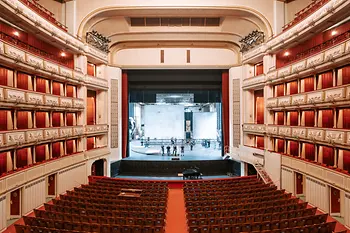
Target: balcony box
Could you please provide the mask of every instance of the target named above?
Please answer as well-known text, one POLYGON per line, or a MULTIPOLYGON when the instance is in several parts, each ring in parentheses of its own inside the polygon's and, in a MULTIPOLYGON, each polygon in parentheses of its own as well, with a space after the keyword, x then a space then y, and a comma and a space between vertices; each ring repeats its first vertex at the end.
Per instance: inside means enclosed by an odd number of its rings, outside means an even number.
POLYGON ((26 92, 26 101, 28 104, 39 105, 43 105, 44 103, 44 95, 39 93, 30 92, 26 92))
POLYGON ((5 143, 4 138, 4 134, 0 133, 0 145, 1 147, 4 146, 5 143))
POLYGON ((287 66, 287 67, 280 68, 278 71, 278 77, 281 78, 285 77, 291 74, 291 66, 287 66))
POLYGON ((73 70, 66 68, 65 68, 61 66, 59 67, 60 75, 61 75, 68 78, 73 78, 73 70))
POLYGON ((54 139, 59 137, 59 133, 58 128, 53 128, 49 129, 44 129, 44 134, 45 140, 54 139))
POLYGON ((294 128, 291 128, 291 136, 297 139, 302 138, 302 139, 306 139, 307 137, 307 128, 296 127, 292 127, 294 128))
POLYGON ((346 133, 344 131, 340 130, 326 130, 325 141, 329 142, 330 143, 343 144, 345 143, 345 139, 346 133))
POLYGON ((267 75, 267 80, 271 81, 277 79, 277 71, 272 71, 274 72, 269 72, 267 75))
POLYGON ((25 60, 25 52, 10 45, 6 44, 4 44, 4 53, 9 56, 15 59, 15 60, 24 62, 25 60))
POLYGON ((324 52, 323 52, 319 54, 311 57, 307 59, 306 64, 307 62, 307 68, 311 68, 316 66, 320 64, 324 61, 324 52))
POLYGON ((278 107, 283 107, 292 105, 291 104, 291 97, 289 96, 285 96, 283 97, 279 97, 278 100, 278 107))
POLYGON ((73 106, 72 99, 73 98, 65 97, 60 97, 60 107, 62 107, 69 108, 73 106))
POLYGON ((278 135, 278 126, 270 125, 268 125, 266 130, 268 134, 278 135))
POLYGON ((84 81, 85 79, 85 77, 83 73, 76 71, 74 71, 73 76, 74 79, 78 81, 84 81))
POLYGON ((53 63, 46 61, 44 61, 44 69, 49 72, 51 73, 58 74, 59 72, 59 66, 53 63))
POLYGON ((345 43, 343 43, 330 49, 325 51, 324 53, 325 55, 324 54, 325 58, 325 61, 331 61, 336 58, 342 55, 345 51, 345 43))
POLYGON ((55 106, 59 106, 59 97, 57 96, 49 95, 45 95, 44 97, 44 101, 45 105, 55 107, 55 106))
POLYGON ((60 136, 61 137, 71 137, 73 135, 72 128, 68 127, 70 128, 67 127, 65 128, 59 128, 60 136))
POLYGON ((277 107, 278 99, 276 98, 271 98, 267 100, 267 105, 266 103, 267 108, 270 108, 277 107))
POLYGON ((5 138, 6 146, 19 145, 24 144, 26 140, 25 131, 15 131, 13 132, 8 132, 5 134, 5 138))
POLYGON ((307 96, 307 103, 309 104, 322 103, 324 100, 324 92, 322 91, 314 91, 316 92, 308 93, 307 96))
POLYGON ((291 135, 291 127, 289 126, 279 126, 278 132, 280 136, 285 136, 290 137, 291 135))
POLYGON ((325 137, 325 133, 323 129, 313 129, 309 128, 308 130, 307 139, 312 140, 320 141, 324 141, 325 137))
POLYGON ((43 69, 43 59, 40 58, 36 56, 32 55, 28 53, 26 55, 26 62, 37 69, 43 69))
POLYGON ((36 142, 42 141, 44 138, 44 131, 40 129, 36 129, 34 130, 30 130, 26 131, 26 141, 27 143, 36 142))
POLYGON ((306 69, 306 60, 304 60, 302 61, 297 63, 293 65, 292 66, 292 73, 297 73, 305 69, 306 69))
POLYGON ((84 127, 82 126, 75 126, 73 129, 73 135, 76 136, 80 136, 84 134, 84 127))
POLYGON ((0 87, 0 101, 3 101, 4 99, 4 88, 0 87))
POLYGON ((345 99, 345 91, 346 91, 344 87, 342 88, 334 88, 327 90, 324 91, 325 99, 325 101, 329 102, 340 101, 345 99))
POLYGON ((10 102, 21 103, 26 103, 25 92, 21 90, 16 90, 8 88, 4 90, 4 96, 6 101, 10 102))
POLYGON ((73 107, 76 108, 83 109, 84 107, 84 103, 83 99, 78 99, 74 98, 73 101, 73 107))
POLYGON ((306 104, 307 95, 305 94, 298 94, 296 95, 292 95, 291 98, 291 104, 294 105, 301 105, 306 104))

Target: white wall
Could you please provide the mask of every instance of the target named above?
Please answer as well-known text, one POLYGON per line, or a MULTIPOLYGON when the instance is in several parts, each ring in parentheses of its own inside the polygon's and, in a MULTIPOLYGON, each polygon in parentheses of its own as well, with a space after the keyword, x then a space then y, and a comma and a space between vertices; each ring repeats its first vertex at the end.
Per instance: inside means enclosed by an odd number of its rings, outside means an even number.
POLYGON ((290 193, 294 193, 294 175, 293 171, 284 167, 282 167, 281 172, 281 189, 285 189, 286 191, 290 193))
POLYGON ((287 24, 295 18, 295 14, 306 7, 307 6, 313 1, 311 0, 297 0, 293 1, 289 2, 291 3, 285 4, 285 20, 287 24))
POLYGON ((193 138, 198 139, 216 139, 217 125, 217 113, 215 112, 194 112, 193 115, 193 138))
POLYGON ((267 152, 265 154, 265 163, 264 167, 266 171, 274 183, 278 188, 280 188, 281 178, 281 155, 277 153, 273 153, 267 152))
POLYGON ((349 226, 350 226, 350 193, 345 193, 345 197, 344 206, 345 214, 344 212, 345 217, 344 220, 346 225, 349 226))
POLYGON ((111 55, 112 59, 112 64, 118 66, 133 66, 137 67, 150 66, 203 66, 203 65, 215 67, 218 66, 232 66, 238 63, 238 55, 233 51, 228 49, 212 48, 132 48, 130 49, 126 49, 120 50, 115 53, 111 55), (161 50, 164 50, 164 63, 162 63, 160 58, 161 50), (190 50, 190 63, 187 63, 187 50, 190 50))
POLYGON ((7 207, 6 202, 6 195, 2 196, 0 196, 0 211, 1 215, 0 220, 0 233, 2 229, 6 227, 6 223, 7 221, 6 219, 7 215, 6 217, 7 210, 6 212, 7 207))
POLYGON ((315 179, 308 177, 306 177, 306 189, 305 191, 306 201, 326 212, 328 212, 329 208, 329 193, 326 184, 315 179))
POLYGON ((22 207, 22 214, 24 215, 31 211, 35 208, 41 205, 46 202, 46 182, 45 178, 42 178, 38 180, 30 183, 23 188, 22 197, 23 202, 22 207))
POLYGON ((179 139, 184 139, 184 106, 180 105, 147 105, 144 107, 145 111, 144 115, 145 129, 145 138, 149 137, 152 139, 156 138, 159 139, 169 139, 172 137, 179 139))
POLYGON ((87 183, 86 164, 87 163, 83 163, 78 165, 77 165, 64 170, 59 172, 57 176, 57 193, 61 194, 62 193, 66 192, 67 190, 71 190, 75 187, 79 186, 79 185, 87 183))

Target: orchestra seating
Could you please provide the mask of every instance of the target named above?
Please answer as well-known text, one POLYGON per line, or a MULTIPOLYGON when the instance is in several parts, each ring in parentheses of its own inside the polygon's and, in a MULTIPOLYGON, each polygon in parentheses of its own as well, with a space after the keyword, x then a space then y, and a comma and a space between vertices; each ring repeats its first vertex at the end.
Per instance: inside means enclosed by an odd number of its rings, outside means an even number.
POLYGON ((288 233, 332 233, 337 222, 326 222, 327 218, 327 214, 316 214, 316 208, 308 207, 308 202, 303 202, 297 198, 293 197, 282 190, 277 190, 275 186, 271 186, 266 184, 254 177, 243 177, 238 179, 224 180, 200 181, 185 182, 184 187, 184 191, 188 224, 189 228, 189 233, 230 233, 243 232, 288 233))
POLYGON ((102 178, 94 181, 90 181, 89 185, 83 185, 53 200, 53 204, 44 204, 45 210, 34 210, 35 217, 24 217, 24 221, 25 225, 16 225, 16 233, 36 232, 45 233, 73 232, 130 233, 163 233, 164 231, 166 209, 168 194, 168 186, 166 182, 139 181, 121 180, 106 178, 102 178))

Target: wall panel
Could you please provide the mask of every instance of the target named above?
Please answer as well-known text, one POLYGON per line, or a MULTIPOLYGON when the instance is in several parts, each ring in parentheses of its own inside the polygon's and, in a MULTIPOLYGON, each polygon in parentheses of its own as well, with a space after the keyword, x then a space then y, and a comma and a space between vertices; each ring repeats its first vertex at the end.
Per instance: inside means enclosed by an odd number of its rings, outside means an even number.
POLYGON ((7 204, 6 206, 6 194, 5 196, 1 196, 0 199, 0 211, 1 215, 0 220, 0 233, 6 226, 6 222, 7 224, 6 217, 6 212, 7 214, 6 208, 7 204))
POLYGON ((345 201, 344 206, 345 212, 344 214, 345 218, 344 216, 345 225, 350 226, 350 193, 345 193, 345 201))
POLYGON ((57 193, 60 194, 66 192, 67 190, 71 190, 75 187, 79 186, 79 185, 87 183, 86 167, 85 169, 86 164, 85 163, 74 166, 59 172, 57 178, 57 193))
POLYGON ((329 206, 329 193, 326 184, 315 179, 308 177, 306 177, 306 201, 326 212, 328 212, 329 206))
POLYGON ((23 215, 31 211, 35 208, 41 205, 45 202, 45 196, 46 192, 45 185, 45 178, 43 178, 29 184, 25 186, 24 186, 22 198, 23 202, 22 211, 23 215))
POLYGON ((282 180, 281 189, 285 189, 287 192, 294 193, 294 178, 293 171, 289 169, 282 167, 282 172, 281 177, 282 175, 281 180, 282 180))

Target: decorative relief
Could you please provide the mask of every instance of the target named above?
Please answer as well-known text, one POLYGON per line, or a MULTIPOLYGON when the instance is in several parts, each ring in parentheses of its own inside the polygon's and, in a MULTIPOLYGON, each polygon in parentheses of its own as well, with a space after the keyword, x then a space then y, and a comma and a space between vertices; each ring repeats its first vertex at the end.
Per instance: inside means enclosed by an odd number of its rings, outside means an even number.
POLYGON ((74 108, 78 108, 83 109, 84 107, 84 101, 82 99, 78 99, 74 98, 73 101, 73 106, 74 108))
POLYGON ((319 129, 308 129, 308 131, 307 138, 311 140, 322 141, 323 141, 325 136, 324 131, 325 130, 319 129))
POLYGON ((84 81, 85 78, 83 77, 85 77, 83 73, 76 71, 74 71, 74 73, 73 78, 79 81, 84 81))
POLYGON ((14 47, 7 44, 5 44, 4 47, 4 53, 11 57, 12 57, 17 61, 23 61, 21 62, 25 61, 25 52, 14 47))
POLYGON ((61 67, 59 67, 60 73, 61 75, 69 78, 72 78, 73 76, 72 70, 67 68, 61 67))
POLYGON ((335 88, 333 89, 324 91, 325 95, 325 101, 330 102, 332 102, 342 100, 345 98, 345 88, 335 88))
POLYGON ((5 142, 4 144, 4 135, 2 134, 0 134, 0 146, 4 146, 5 142))
POLYGON ((71 98, 61 97, 60 98, 60 106, 63 107, 69 108, 73 106, 72 101, 72 99, 71 98))
POLYGON ((54 64, 50 62, 44 61, 44 68, 45 70, 50 72, 53 73, 57 74, 59 73, 59 69, 58 65, 54 64))
POLYGON ((278 135, 278 126, 274 126, 268 125, 267 128, 267 130, 266 130, 268 134, 271 134, 278 135))
POLYGON ((274 72, 269 72, 267 75, 267 80, 271 81, 272 80, 277 79, 277 71, 272 71, 274 72))
POLYGON ((298 72, 303 70, 306 69, 306 60, 299 62, 293 65, 292 66, 292 73, 298 73, 298 72))
POLYGON ((289 136, 287 137, 291 136, 291 129, 288 125, 287 127, 280 126, 278 130, 279 135, 284 136, 289 136))
POLYGON ((325 59, 326 61, 330 61, 340 56, 344 53, 345 49, 345 43, 344 43, 342 44, 341 44, 331 49, 325 51, 325 59))
POLYGON ((263 74, 261 74, 261 75, 250 78, 248 78, 244 80, 243 81, 243 87, 252 86, 256 86, 260 84, 264 84, 266 80, 266 76, 263 74))
POLYGON ((4 44, 1 40, 0 42, 0 53, 3 54, 4 54, 4 44))
POLYGON ((292 137, 299 139, 300 138, 305 138, 303 139, 307 138, 307 129, 305 128, 297 128, 293 127, 292 130, 292 137))
POLYGON ((306 94, 298 94, 300 95, 295 95, 291 96, 291 99, 292 105, 301 105, 306 104, 306 100, 307 98, 306 94))
POLYGON ((72 135, 72 128, 61 128, 59 129, 60 133, 60 137, 71 137, 72 135))
POLYGON ((243 126, 243 130, 246 131, 260 133, 265 133, 266 129, 266 126, 262 124, 244 124, 243 126))
POLYGON ((333 130, 326 130, 326 138, 325 136, 326 141, 327 141, 331 143, 343 144, 345 141, 345 132, 337 130, 331 131, 333 130))
POLYGON ((346 140, 347 145, 350 145, 350 132, 347 132, 347 142, 346 140))
POLYGON ((86 133, 90 133, 103 132, 108 131, 108 125, 89 125, 85 126, 85 131, 86 133))
POLYGON ((108 84, 107 80, 95 77, 94 77, 87 75, 85 77, 85 81, 87 84, 91 84, 95 86, 99 86, 101 87, 108 88, 108 84))
POLYGON ((8 146, 15 145, 20 145, 24 143, 25 143, 25 132, 8 132, 10 133, 6 133, 5 136, 6 145, 8 146))
POLYGON ((324 98, 324 92, 320 91, 318 92, 316 92, 307 94, 307 103, 309 104, 313 104, 323 102, 324 98))
POLYGON ((84 127, 82 126, 77 126, 79 127, 74 127, 73 130, 73 135, 75 136, 79 136, 84 134, 84 127))
POLYGON ((43 130, 28 130, 30 131, 26 131, 26 139, 27 143, 33 142, 37 142, 42 140, 44 139, 44 135, 43 130))
POLYGON ((40 58, 27 53, 26 54, 26 62, 31 65, 35 67, 37 69, 42 69, 43 67, 43 59, 40 58))
POLYGON ((4 92, 4 96, 6 101, 9 101, 19 103, 24 103, 25 101, 25 92, 18 90, 9 89, 5 89, 4 92))
POLYGON ((44 99, 43 101, 44 98, 42 94, 27 92, 26 95, 26 100, 28 104, 41 105, 45 104, 44 103, 44 99))
POLYGON ((45 139, 54 139, 59 137, 59 134, 58 129, 45 129, 44 131, 44 135, 45 139))
POLYGON ((4 89, 0 87, 0 100, 3 100, 4 98, 4 89))
POLYGON ((291 71, 291 66, 287 66, 287 67, 282 68, 278 70, 278 77, 284 77, 290 75, 291 71))
POLYGON ((350 52, 350 41, 347 41, 345 45, 345 51, 346 53, 350 52))
POLYGON ((59 106, 59 97, 57 96, 45 95, 44 97, 44 101, 45 105, 52 106, 59 106))
POLYGON ((266 103, 267 108, 277 107, 278 101, 278 99, 276 98, 271 98, 267 100, 267 105, 266 103))
POLYGON ((279 97, 278 100, 278 105, 279 107, 290 106, 291 104, 291 97, 289 96, 285 96, 283 97, 279 97))
POLYGON ((107 62, 108 58, 108 57, 107 53, 103 52, 98 49, 94 48, 94 47, 87 44, 85 46, 85 52, 89 53, 90 55, 94 55, 93 56, 98 58, 106 62, 107 62))

